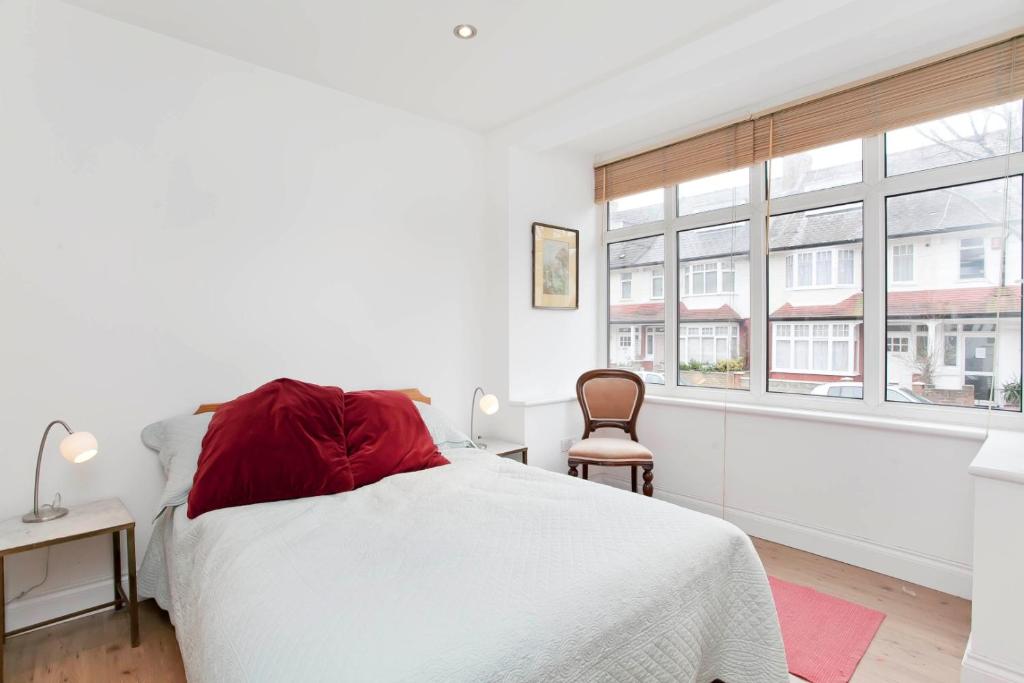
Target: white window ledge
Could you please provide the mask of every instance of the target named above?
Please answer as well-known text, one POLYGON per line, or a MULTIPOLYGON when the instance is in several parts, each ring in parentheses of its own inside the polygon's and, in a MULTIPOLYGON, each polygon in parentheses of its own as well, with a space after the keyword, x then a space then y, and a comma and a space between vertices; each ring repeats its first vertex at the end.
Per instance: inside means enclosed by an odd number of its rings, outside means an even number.
POLYGON ((992 430, 969 467, 969 473, 976 476, 1024 484, 1024 434, 1003 430, 992 430))
MULTIPOLYGON (((768 406, 750 403, 742 403, 653 395, 649 393, 645 396, 645 403, 721 412, 725 410, 734 414, 741 414, 778 417, 783 419, 802 420, 868 428, 947 437, 979 442, 986 441, 986 429, 981 427, 933 422, 786 407, 768 406)), ((576 396, 560 396, 558 397, 508 401, 511 407, 530 408, 577 401, 576 396)), ((1014 439, 1018 449, 1024 440, 1024 433, 1005 430, 992 430, 991 434, 1004 434, 1010 439, 1014 439)), ((1020 456, 1022 472, 1024 472, 1024 455, 1020 456)))
POLYGON ((733 403, 723 404, 722 400, 717 401, 646 395, 645 401, 651 403, 720 411, 725 409, 730 413, 778 417, 785 419, 803 420, 869 428, 943 436, 981 442, 985 439, 986 429, 977 427, 891 418, 785 407, 767 406, 749 403, 733 403))

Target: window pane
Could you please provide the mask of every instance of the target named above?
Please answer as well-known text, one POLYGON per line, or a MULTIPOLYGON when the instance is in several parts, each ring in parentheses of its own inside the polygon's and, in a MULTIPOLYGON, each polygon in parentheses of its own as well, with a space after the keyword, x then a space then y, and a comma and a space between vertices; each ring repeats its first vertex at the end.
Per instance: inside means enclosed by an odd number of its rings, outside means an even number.
POLYGON ((862 203, 856 203, 774 216, 770 219, 768 270, 769 350, 775 349, 776 356, 769 359, 768 391, 795 393, 858 399, 863 395, 862 346, 863 296, 860 271, 854 268, 862 248, 863 228, 862 203), (786 288, 786 263, 795 253, 797 288, 786 288), (792 344, 792 358, 777 357, 792 344))
POLYGON ((892 131, 885 135, 887 175, 894 175, 950 165, 1022 151, 1022 101, 1017 100, 1010 103, 984 108, 892 131))
POLYGON ((854 282, 854 272, 855 254, 854 250, 846 249, 840 249, 838 252, 839 256, 838 269, 838 283, 852 285, 854 282))
POLYGON ((664 190, 661 188, 621 198, 608 202, 608 229, 613 230, 663 220, 664 216, 664 190))
POLYGON ((815 276, 815 285, 830 285, 832 273, 832 250, 820 251, 816 253, 815 276))
POLYGON ((774 159, 770 161, 771 173, 771 196, 775 198, 861 182, 862 178, 862 141, 857 139, 774 159))
POLYGON ((960 256, 959 277, 962 279, 971 279, 984 278, 985 274, 985 255, 984 240, 981 238, 969 238, 960 240, 960 256))
POLYGON ((690 294, 683 286, 679 286, 679 365, 677 381, 680 386, 701 386, 749 390, 749 316, 750 302, 749 279, 749 221, 677 232, 680 280, 692 273, 693 281, 690 294))
POLYGON ((892 197, 886 200, 887 247, 894 259, 887 287, 887 329, 905 333, 888 335, 886 360, 887 400, 1020 411, 1021 339, 1021 176, 1012 177, 892 197), (916 259, 916 279, 905 281, 898 260, 908 253, 916 259))
POLYGON ((891 251, 892 255, 892 282, 911 282, 913 279, 913 244, 901 244, 893 246, 891 251))
POLYGON ((677 186, 678 215, 683 216, 718 209, 740 206, 749 203, 750 170, 745 168, 683 183, 677 186))
POLYGON ((649 384, 665 384, 665 346, 664 335, 665 313, 664 299, 656 293, 655 283, 659 277, 663 280, 664 269, 664 237, 658 236, 608 244, 609 327, 608 366, 634 370, 649 384), (623 281, 630 283, 630 297, 623 296, 623 281))
POLYGON ((807 287, 812 284, 813 262, 813 255, 809 252, 798 254, 799 268, 798 286, 803 287, 807 287))

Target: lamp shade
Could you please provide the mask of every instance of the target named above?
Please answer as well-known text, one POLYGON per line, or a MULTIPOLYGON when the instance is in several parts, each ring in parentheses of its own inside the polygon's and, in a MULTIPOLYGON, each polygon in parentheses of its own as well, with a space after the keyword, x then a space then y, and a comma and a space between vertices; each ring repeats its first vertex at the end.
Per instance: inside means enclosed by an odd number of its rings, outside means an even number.
POLYGON ((492 415, 498 412, 500 405, 497 397, 493 394, 486 394, 481 397, 478 405, 482 412, 487 415, 492 415))
POLYGON ((87 461, 97 454, 98 450, 98 444, 94 435, 88 432, 73 432, 66 437, 60 442, 59 449, 63 457, 70 462, 75 463, 81 463, 87 461))

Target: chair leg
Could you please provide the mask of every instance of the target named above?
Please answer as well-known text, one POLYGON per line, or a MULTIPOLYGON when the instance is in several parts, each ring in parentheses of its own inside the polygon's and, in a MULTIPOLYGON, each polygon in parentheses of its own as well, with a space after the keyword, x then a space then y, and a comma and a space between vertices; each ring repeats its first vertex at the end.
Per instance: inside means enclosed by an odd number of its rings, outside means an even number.
POLYGON ((631 489, 633 493, 637 492, 637 468, 634 464, 631 467, 631 489))
POLYGON ((577 465, 575 464, 570 463, 569 468, 568 474, 574 477, 578 477, 579 475, 577 468, 577 465))
POLYGON ((653 497, 653 465, 643 465, 643 494, 649 497, 653 497))
POLYGON ((582 466, 582 477, 585 481, 589 479, 589 465, 585 463, 582 466))

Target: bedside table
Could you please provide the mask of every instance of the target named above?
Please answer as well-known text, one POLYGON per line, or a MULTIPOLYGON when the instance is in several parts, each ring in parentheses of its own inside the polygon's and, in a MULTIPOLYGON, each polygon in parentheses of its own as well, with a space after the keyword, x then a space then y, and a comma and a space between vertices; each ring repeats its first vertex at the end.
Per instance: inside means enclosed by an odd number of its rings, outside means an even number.
POLYGON ((70 507, 67 516, 41 523, 23 523, 20 516, 0 521, 0 682, 3 682, 3 650, 6 639, 109 607, 119 610, 125 606, 129 607, 131 644, 133 648, 140 644, 134 531, 136 522, 119 499, 109 499, 88 504, 70 507), (6 602, 4 590, 4 563, 7 556, 27 551, 106 534, 112 537, 113 593, 112 601, 6 632, 5 618, 6 602), (126 536, 129 591, 126 597, 121 582, 121 531, 126 536))
POLYGON ((494 438, 482 436, 481 439, 486 445, 481 448, 490 453, 500 456, 508 456, 519 455, 524 465, 528 464, 527 453, 528 449, 526 445, 494 438))

